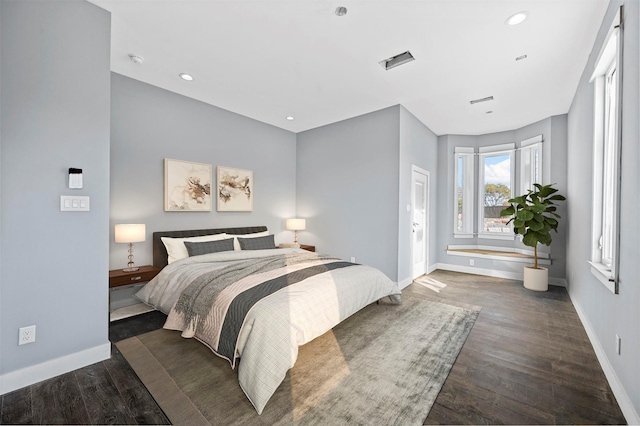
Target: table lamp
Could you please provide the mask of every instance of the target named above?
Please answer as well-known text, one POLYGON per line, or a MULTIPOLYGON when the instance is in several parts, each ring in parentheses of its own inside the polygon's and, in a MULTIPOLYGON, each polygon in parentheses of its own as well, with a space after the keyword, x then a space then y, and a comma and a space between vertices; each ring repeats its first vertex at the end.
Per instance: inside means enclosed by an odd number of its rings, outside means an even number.
POLYGON ((295 247, 299 247, 297 236, 297 230, 305 230, 306 226, 306 220, 298 218, 293 218, 291 219, 287 219, 285 226, 287 230, 294 230, 294 242, 292 243, 286 244, 286 246, 295 247))
POLYGON ((119 224, 115 226, 115 243, 129 243, 128 267, 122 270, 126 272, 136 271, 140 269, 134 265, 133 258, 133 242, 142 242, 146 240, 146 228, 145 224, 119 224))

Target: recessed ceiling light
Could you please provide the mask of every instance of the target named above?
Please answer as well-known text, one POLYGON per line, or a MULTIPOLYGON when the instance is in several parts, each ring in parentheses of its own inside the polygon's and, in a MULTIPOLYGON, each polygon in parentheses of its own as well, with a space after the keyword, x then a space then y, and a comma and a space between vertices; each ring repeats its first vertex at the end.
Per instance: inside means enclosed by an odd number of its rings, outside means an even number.
POLYGON ((486 114, 491 114, 494 112, 491 110, 487 111, 486 110, 486 114))
POLYGON ((342 6, 338 6, 335 10, 335 14, 338 16, 345 16, 347 13, 347 8, 342 6))
POLYGON ((528 16, 528 12, 524 11, 521 11, 510 16, 505 22, 505 24, 513 26, 522 23, 528 16))
POLYGON ((179 77, 186 81, 192 81, 195 79, 189 74, 185 73, 181 73, 180 72, 179 77))
POLYGON ((293 121, 294 119, 294 117, 292 116, 287 116, 286 119, 290 121, 293 121))

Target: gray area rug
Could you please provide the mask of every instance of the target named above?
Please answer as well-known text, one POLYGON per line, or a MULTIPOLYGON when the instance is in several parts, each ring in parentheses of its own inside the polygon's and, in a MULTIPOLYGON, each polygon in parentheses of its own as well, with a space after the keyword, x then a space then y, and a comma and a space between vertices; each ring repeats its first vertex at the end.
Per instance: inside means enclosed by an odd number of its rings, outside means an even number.
POLYGON ((173 424, 178 425, 212 424, 217 425, 352 424, 421 425, 426 418, 479 313, 475 311, 403 295, 403 305, 370 305, 349 318, 329 332, 301 347, 298 360, 265 408, 263 415, 258 415, 239 386, 236 372, 231 369, 228 362, 216 356, 205 346, 194 339, 182 339, 179 332, 162 329, 118 342, 117 346, 173 424))

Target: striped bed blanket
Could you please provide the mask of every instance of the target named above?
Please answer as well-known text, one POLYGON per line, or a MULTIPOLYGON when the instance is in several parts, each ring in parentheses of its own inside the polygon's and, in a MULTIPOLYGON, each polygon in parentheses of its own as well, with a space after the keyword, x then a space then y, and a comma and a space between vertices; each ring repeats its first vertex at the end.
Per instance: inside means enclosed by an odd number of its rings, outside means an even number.
POLYGON ((240 386, 256 409, 260 413, 297 359, 298 347, 325 333, 343 320, 374 301, 383 299, 390 303, 400 303, 400 292, 397 286, 377 269, 298 249, 223 252, 192 257, 175 262, 166 267, 135 296, 169 315, 163 328, 181 331, 184 338, 196 338, 210 348, 214 353, 230 362, 232 367, 237 367, 240 386))

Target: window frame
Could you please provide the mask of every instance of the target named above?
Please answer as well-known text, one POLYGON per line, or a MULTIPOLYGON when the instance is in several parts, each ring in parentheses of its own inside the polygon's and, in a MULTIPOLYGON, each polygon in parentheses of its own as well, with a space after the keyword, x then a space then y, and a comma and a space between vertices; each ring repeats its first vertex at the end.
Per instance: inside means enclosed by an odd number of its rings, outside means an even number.
POLYGON ((510 157, 510 190, 511 188, 510 198, 513 198, 515 186, 515 143, 481 147, 478 149, 479 153, 478 170, 478 195, 477 210, 478 218, 477 222, 478 228, 477 234, 479 239, 514 240, 515 236, 512 223, 509 224, 510 233, 493 233, 484 231, 484 201, 485 171, 484 173, 485 158, 499 155, 508 154, 510 157))
POLYGON ((472 238, 475 236, 473 227, 474 221, 475 199, 475 155, 473 147, 454 147, 454 183, 453 188, 454 192, 453 203, 453 222, 454 238, 472 238), (463 202, 462 219, 462 230, 458 226, 458 178, 460 170, 459 165, 460 160, 462 160, 462 198, 463 202))
POLYGON ((623 80, 622 76, 623 64, 622 58, 623 44, 623 6, 621 6, 610 28, 595 65, 591 79, 594 89, 593 159, 591 257, 590 263, 592 274, 608 289, 614 294, 618 294, 620 201, 620 176, 622 133, 622 112, 623 80), (615 97, 614 102, 610 102, 611 82, 615 83, 614 91, 615 97), (612 116, 611 106, 616 108, 612 116), (611 123, 613 117, 613 130, 611 123), (604 253, 610 253, 610 257, 604 253))

